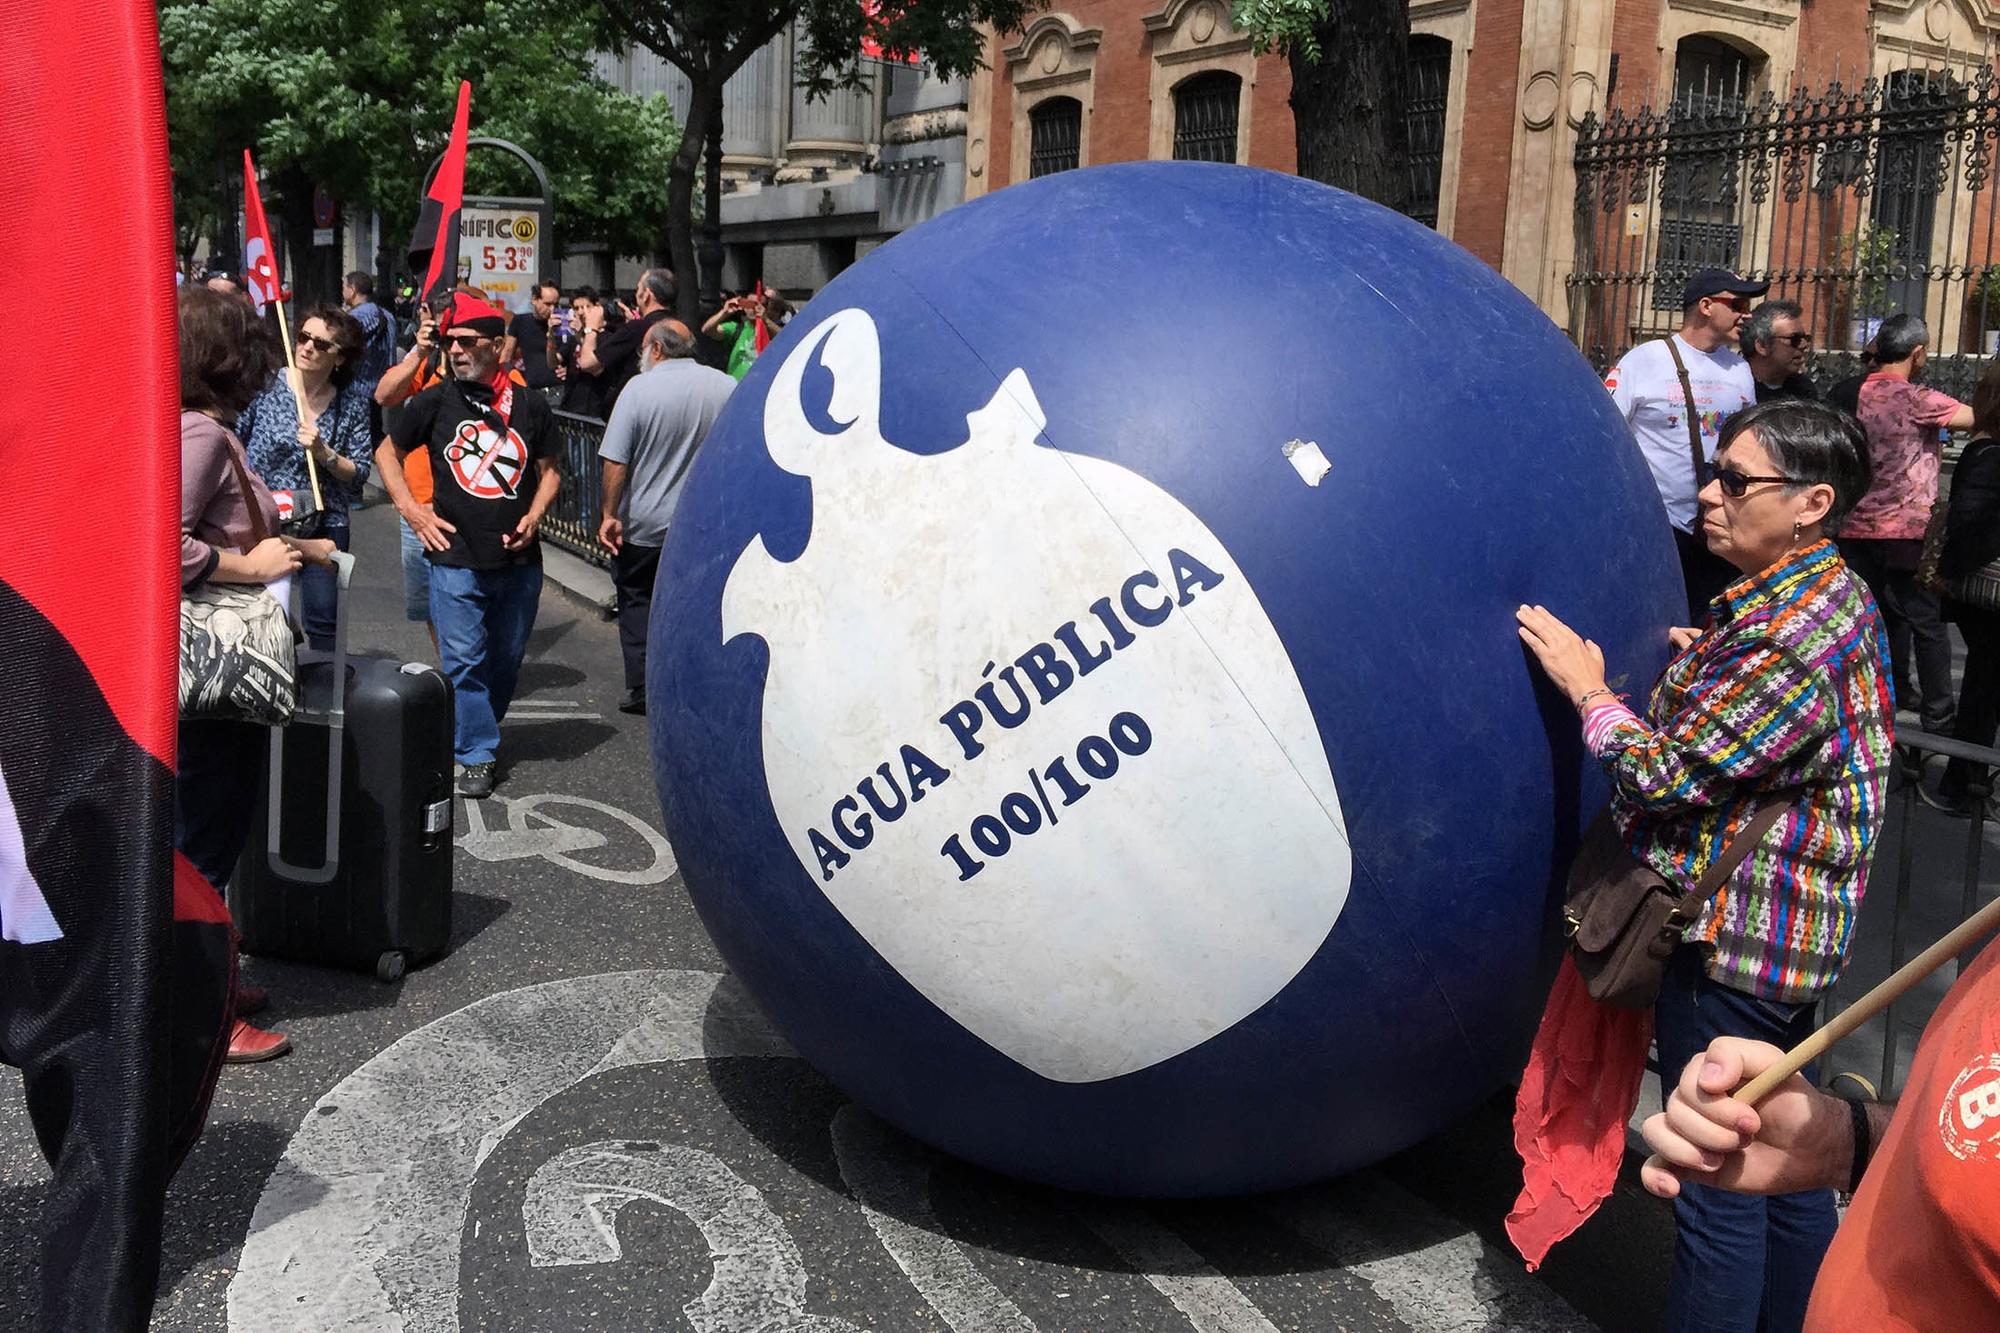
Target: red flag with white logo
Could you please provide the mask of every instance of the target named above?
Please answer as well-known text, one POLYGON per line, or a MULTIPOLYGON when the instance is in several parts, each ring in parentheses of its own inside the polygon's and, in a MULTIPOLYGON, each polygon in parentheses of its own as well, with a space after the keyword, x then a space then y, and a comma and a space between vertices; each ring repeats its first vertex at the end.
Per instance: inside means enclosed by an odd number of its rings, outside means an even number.
POLYGON ((244 277, 246 290, 260 314, 264 313, 269 302, 279 299, 281 294, 274 250, 250 151, 244 149, 245 249, 244 277))

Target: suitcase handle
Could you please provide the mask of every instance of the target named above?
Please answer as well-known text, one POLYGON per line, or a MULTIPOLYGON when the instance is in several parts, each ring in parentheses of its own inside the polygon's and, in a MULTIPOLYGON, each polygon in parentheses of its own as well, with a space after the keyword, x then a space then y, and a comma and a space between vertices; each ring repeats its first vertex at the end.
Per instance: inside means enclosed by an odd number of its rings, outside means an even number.
MULTIPOLYGON (((327 800, 323 865, 314 869, 288 863, 280 853, 281 799, 285 727, 271 728, 269 745, 266 856, 271 870, 303 884, 328 884, 338 875, 344 769, 344 724, 348 650, 347 641, 349 590, 354 561, 351 554, 336 550, 332 557, 337 580, 332 697, 325 716, 328 725, 327 800)), ((302 597, 299 580, 293 582, 294 597, 302 597)))

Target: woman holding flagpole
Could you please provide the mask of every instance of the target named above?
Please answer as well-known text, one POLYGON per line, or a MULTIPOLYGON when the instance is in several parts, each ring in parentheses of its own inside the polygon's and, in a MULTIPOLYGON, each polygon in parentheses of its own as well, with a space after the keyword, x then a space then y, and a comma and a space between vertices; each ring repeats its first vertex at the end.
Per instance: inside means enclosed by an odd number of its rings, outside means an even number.
MULTIPOLYGON (((249 404, 236 425, 253 470, 275 491, 289 496, 293 529, 327 537, 340 551, 350 549, 350 505, 359 500, 372 465, 370 391, 354 377, 365 338, 358 322, 342 308, 322 304, 302 319, 295 345, 295 368, 275 377, 249 404), (319 476, 324 505, 314 511, 308 460, 319 476), (310 422, 301 425, 299 403, 304 403, 310 422), (319 522, 296 521, 317 512, 319 522)), ((338 584, 331 570, 314 567, 302 571, 303 625, 312 648, 332 649, 338 584)))

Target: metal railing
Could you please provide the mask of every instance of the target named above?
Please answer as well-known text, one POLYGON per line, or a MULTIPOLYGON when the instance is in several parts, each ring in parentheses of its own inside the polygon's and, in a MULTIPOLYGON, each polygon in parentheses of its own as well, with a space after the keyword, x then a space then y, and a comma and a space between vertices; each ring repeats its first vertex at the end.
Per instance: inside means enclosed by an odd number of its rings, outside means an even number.
MULTIPOLYGON (((1972 915, 1980 907, 1980 879, 1991 777, 1981 766, 2000 766, 2000 751, 1918 731, 1899 731, 1896 740, 1896 772, 1902 783, 1890 807, 1884 839, 1895 836, 1896 872, 1890 913, 1887 964, 1879 977, 1872 967, 1858 977, 1851 967, 1822 1003, 1821 1021, 1829 1020, 1886 976, 1890 975, 1945 932, 1936 923, 1944 919, 1946 928, 1972 915), (1975 766, 1968 793, 1972 813, 1966 823, 1963 873, 1958 903, 1954 912, 1938 914, 1933 906, 1931 927, 1917 934, 1911 927, 1922 906, 1913 897, 1919 843, 1919 784, 1925 764, 1934 757, 1965 759, 1975 766)), ((1969 964, 1977 946, 1955 960, 1948 977, 1941 972, 1930 984, 1906 994, 1834 1048, 1820 1065, 1823 1084, 1853 1068, 1856 1058, 1866 1061, 1876 1040, 1881 1046, 1873 1093, 1883 1099, 1893 1099, 1902 1074, 1904 1040, 1922 1027, 1942 990, 1969 964)), ((1872 893, 1862 908, 1862 924, 1868 923, 1880 900, 1872 893)))
POLYGON ((1909 68, 1853 85, 1798 86, 1789 96, 1681 96, 1663 110, 1622 111, 1585 121, 1576 147, 1576 253, 1567 282, 1571 338, 1596 365, 1607 366, 1629 347, 1679 326, 1679 292, 1693 269, 1716 264, 1771 283, 1771 295, 1799 301, 1820 350, 1837 354, 1812 369, 1821 380, 1843 374, 1848 358, 1891 312, 1920 313, 1930 325, 1932 382, 1964 399, 2000 343, 2000 187, 1994 154, 2000 141, 2000 79, 1989 65, 1970 70, 1909 68))
POLYGON ((602 441, 605 423, 599 419, 558 410, 554 411, 560 442, 561 488, 542 521, 541 538, 599 567, 608 566, 612 554, 597 541, 602 491, 598 450, 602 441))

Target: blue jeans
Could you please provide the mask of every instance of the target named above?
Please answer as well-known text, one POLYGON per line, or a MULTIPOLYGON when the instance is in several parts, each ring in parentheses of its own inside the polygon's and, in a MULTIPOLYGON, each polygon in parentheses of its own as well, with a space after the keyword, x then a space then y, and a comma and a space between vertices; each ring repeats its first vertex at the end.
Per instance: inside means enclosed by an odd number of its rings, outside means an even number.
POLYGON ((408 523, 399 517, 400 552, 405 598, 406 618, 413 622, 423 623, 430 621, 430 562, 425 555, 422 543, 408 523))
POLYGON ((494 761, 500 740, 499 729, 516 687, 519 670, 535 620, 543 578, 539 562, 480 571, 433 563, 430 581, 430 611, 444 671, 455 687, 455 758, 464 765, 494 761))
MULTIPOLYGON (((1684 1182, 1675 1204, 1677 1239, 1669 1289, 1666 1328, 1672 1333, 1794 1333, 1802 1327, 1811 1289, 1837 1223, 1833 1191, 1824 1189, 1762 1198, 1684 1182)), ((1686 945, 1677 951, 1654 1011, 1664 1096, 1676 1085, 1689 1062, 1717 1036, 1749 1037, 1789 1049, 1814 1031, 1816 1004, 1767 1001, 1710 980, 1705 974, 1705 951, 1686 945)), ((1805 1077, 1816 1079, 1817 1066, 1807 1066, 1805 1077)))
MULTIPOLYGON (((335 571, 330 567, 308 564, 302 568, 299 575, 303 605, 303 627, 310 647, 323 651, 333 650, 338 600, 338 579, 335 571)), ((349 550, 351 529, 347 522, 329 523, 325 535, 334 542, 337 549, 344 552, 349 550)))

